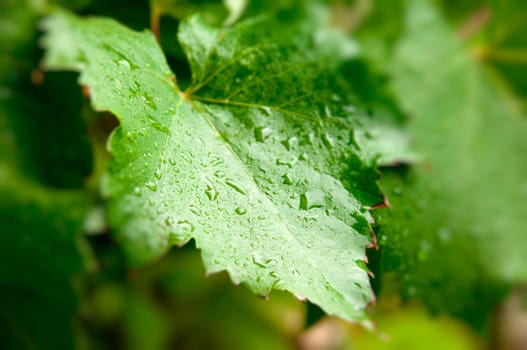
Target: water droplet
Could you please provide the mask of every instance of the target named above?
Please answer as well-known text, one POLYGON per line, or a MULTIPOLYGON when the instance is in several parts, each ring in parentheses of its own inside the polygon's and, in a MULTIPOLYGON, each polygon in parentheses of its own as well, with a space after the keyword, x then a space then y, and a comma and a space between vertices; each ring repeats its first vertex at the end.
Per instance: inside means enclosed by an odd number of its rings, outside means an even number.
POLYGON ((308 139, 306 141, 307 144, 311 145, 315 145, 316 141, 316 137, 314 133, 310 133, 308 136, 308 139))
POLYGON ((334 146, 334 140, 328 133, 324 133, 322 136, 322 141, 325 146, 329 148, 335 147, 334 146))
POLYGON ((230 186, 232 188, 239 193, 243 195, 245 195, 247 194, 245 190, 239 185, 233 181, 229 179, 225 181, 226 185, 230 186))
POLYGON ((252 260, 254 264, 260 267, 265 268, 276 265, 278 262, 274 259, 270 258, 265 258, 258 253, 256 252, 252 254, 252 260))
POLYGON ((293 183, 293 181, 290 175, 288 174, 284 174, 283 176, 282 174, 283 184, 289 185, 292 185, 293 183))
POLYGON ((213 153, 209 154, 209 156, 211 159, 211 164, 216 167, 218 167, 224 163, 224 161, 221 156, 220 156, 216 154, 213 153))
POLYGON ((262 109, 262 110, 266 115, 271 116, 272 114, 272 109, 270 107, 266 106, 260 108, 262 109))
POLYGON ((323 191, 316 189, 318 190, 309 191, 305 193, 300 196, 300 210, 308 210, 314 208, 320 208, 324 206, 326 201, 326 195, 323 191))
POLYGON ((174 221, 172 217, 168 216, 169 217, 166 217, 164 221, 167 226, 169 226, 173 225, 174 221))
POLYGON ((205 192, 209 200, 213 201, 217 199, 219 195, 219 193, 214 186, 210 185, 207 185, 205 192))
POLYGON ((128 69, 126 70, 131 70, 131 65, 129 61, 124 59, 122 59, 118 61, 118 64, 124 68, 128 69))
POLYGON ((247 210, 243 208, 238 207, 238 208, 235 209, 235 213, 239 215, 243 215, 246 214, 247 210))
POLYGON ((158 179, 161 179, 162 175, 162 173, 161 169, 157 168, 159 169, 156 169, 155 173, 155 177, 158 179))
POLYGON ((274 259, 267 259, 265 262, 266 265, 269 266, 273 266, 277 264, 277 261, 274 259))
MULTIPOLYGON (((153 128, 166 134, 169 134, 169 129, 163 125, 156 119, 152 116, 148 116, 150 123, 150 124, 153 128)), ((158 146, 155 148, 158 149, 158 146)))
POLYGON ((225 173, 223 171, 219 170, 215 172, 214 175, 214 176, 218 178, 222 178, 225 177, 225 173))
POLYGON ((134 186, 134 193, 135 195, 139 195, 141 194, 141 190, 140 187, 136 186, 135 188, 134 186))
POLYGON ((271 134, 272 133, 272 129, 268 127, 256 127, 254 130, 255 139, 260 142, 264 142, 271 134))
POLYGON ((253 253, 252 256, 252 260, 254 264, 260 267, 265 268, 264 260, 261 256, 261 255, 257 253, 253 253))
POLYGON ((290 168, 294 167, 293 166, 293 162, 284 160, 277 158, 276 161, 276 165, 284 165, 290 168))
POLYGON ((317 104, 318 109, 318 113, 320 117, 331 117, 332 115, 331 109, 330 109, 328 105, 320 103, 317 104))
POLYGON ((298 144, 298 138, 293 136, 281 142, 286 148, 286 149, 290 151, 294 149, 298 144))
POLYGON ((304 161, 308 160, 308 157, 307 152, 306 154, 305 152, 301 154, 298 159, 302 161, 304 161))
POLYGON ((152 109, 157 110, 157 106, 152 96, 145 94, 140 96, 142 97, 141 98, 145 104, 152 108, 152 109))
POLYGON ((189 210, 194 214, 198 216, 201 216, 202 214, 199 208, 194 205, 195 204, 190 204, 189 206, 189 210))
POLYGON ((175 166, 177 164, 175 159, 173 158, 169 158, 168 161, 170 165, 175 166))
POLYGON ((153 182, 150 181, 146 183, 145 186, 149 189, 154 192, 157 191, 157 185, 153 182))
POLYGON ((181 220, 177 222, 177 225, 180 231, 184 233, 190 233, 194 232, 195 228, 188 220, 181 220))

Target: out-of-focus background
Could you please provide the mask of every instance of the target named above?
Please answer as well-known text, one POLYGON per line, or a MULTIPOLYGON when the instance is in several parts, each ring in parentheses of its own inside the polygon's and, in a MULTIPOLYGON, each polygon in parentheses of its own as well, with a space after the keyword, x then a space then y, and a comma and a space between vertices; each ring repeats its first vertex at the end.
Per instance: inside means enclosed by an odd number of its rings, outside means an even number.
MULTIPOLYGON (((110 114, 93 112, 88 101, 89 92, 78 87, 76 73, 44 72, 40 67, 42 56, 40 21, 54 6, 62 6, 79 14, 111 17, 136 30, 151 29, 157 34, 168 61, 182 84, 191 77, 175 34, 180 21, 198 10, 212 18, 229 16, 229 2, 161 0, 0 0, 0 349, 369 349, 527 349, 527 219, 527 2, 523 0, 395 0, 317 1, 320 11, 327 13, 330 25, 356 40, 359 55, 349 74, 372 108, 387 105, 404 115, 407 132, 418 158, 417 163, 382 169, 381 183, 393 208, 374 213, 379 248, 368 251, 377 301, 370 311, 376 326, 373 331, 327 316, 316 306, 303 302, 286 293, 272 293, 267 301, 254 296, 243 286, 233 286, 226 274, 205 276, 198 250, 192 244, 173 250, 158 261, 138 269, 129 268, 105 221, 105 204, 98 187, 109 160, 105 142, 118 123, 110 114), (387 90, 385 95, 367 95, 372 81, 387 90), (360 79, 360 72, 375 72, 376 80, 360 79)), ((265 12, 270 8, 305 6, 306 1, 249 1, 248 10, 265 12)))

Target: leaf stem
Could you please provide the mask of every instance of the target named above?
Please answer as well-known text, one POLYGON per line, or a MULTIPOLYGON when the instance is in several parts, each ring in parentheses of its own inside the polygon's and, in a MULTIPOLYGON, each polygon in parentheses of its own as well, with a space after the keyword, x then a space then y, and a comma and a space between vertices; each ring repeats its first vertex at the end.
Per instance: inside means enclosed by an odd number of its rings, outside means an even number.
POLYGON ((155 37, 159 44, 160 40, 160 21, 161 13, 158 8, 158 7, 153 4, 151 5, 150 20, 150 26, 151 30, 155 37))
POLYGON ((486 6, 484 6, 472 14, 460 27, 458 31, 458 35, 462 40, 466 40, 472 37, 483 29, 487 24, 490 20, 492 15, 490 8, 486 6))

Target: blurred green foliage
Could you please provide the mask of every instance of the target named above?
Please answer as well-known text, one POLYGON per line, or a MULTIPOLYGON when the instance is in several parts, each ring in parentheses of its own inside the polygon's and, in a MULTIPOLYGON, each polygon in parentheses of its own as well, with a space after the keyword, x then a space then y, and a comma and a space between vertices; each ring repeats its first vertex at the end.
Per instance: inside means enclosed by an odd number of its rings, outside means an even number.
MULTIPOLYGON (((524 235, 527 188, 526 154, 527 48, 527 4, 522 0, 350 1, 239 1, 244 11, 231 18, 224 2, 85 0, 72 1, 8 0, 0 1, 0 349, 296 349, 482 349, 501 336, 495 310, 513 288, 527 283, 523 252, 527 245, 524 235), (41 59, 39 20, 57 5, 84 15, 109 16, 138 31, 152 26, 152 8, 158 8, 159 36, 168 61, 183 87, 190 83, 190 69, 176 36, 179 21, 197 11, 205 11, 211 23, 224 24, 263 13, 295 15, 301 8, 319 14, 328 9, 331 23, 356 40, 361 52, 343 67, 342 74, 360 93, 357 98, 377 116, 396 116, 397 123, 404 125, 414 147, 407 164, 382 169, 382 184, 392 208, 375 211, 379 250, 369 249, 369 266, 376 275, 371 280, 379 301, 370 311, 379 331, 370 332, 326 316, 288 294, 272 293, 269 300, 258 299, 242 286, 233 286, 225 274, 205 277, 199 253, 192 246, 169 252, 164 258, 139 268, 129 267, 104 218, 105 200, 97 190, 109 159, 104 147, 116 121, 106 113, 94 113, 72 73, 43 73, 38 66, 41 59)), ((398 135, 385 144, 387 150, 399 139, 398 135)))

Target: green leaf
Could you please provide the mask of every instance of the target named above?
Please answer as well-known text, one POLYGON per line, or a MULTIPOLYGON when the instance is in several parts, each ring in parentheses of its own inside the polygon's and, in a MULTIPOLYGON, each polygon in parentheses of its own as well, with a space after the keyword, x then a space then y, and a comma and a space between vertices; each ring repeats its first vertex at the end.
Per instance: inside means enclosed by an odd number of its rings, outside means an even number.
POLYGON ((113 160, 104 188, 110 199, 110 221, 119 231, 119 238, 134 264, 147 262, 161 255, 172 245, 195 239, 209 273, 226 270, 234 282, 247 284, 254 292, 265 296, 272 289, 288 290, 323 307, 326 312, 352 320, 364 320, 364 309, 373 298, 364 264, 365 248, 370 239, 369 216, 366 207, 381 203, 383 198, 375 183, 377 176, 371 165, 362 161, 353 134, 364 117, 331 89, 331 67, 337 66, 336 56, 332 61, 326 51, 318 52, 314 38, 303 29, 291 25, 287 38, 278 20, 262 18, 243 22, 231 29, 220 30, 208 26, 196 16, 183 23, 179 36, 192 68, 193 84, 183 93, 174 85, 174 78, 151 34, 130 31, 111 20, 94 18, 82 20, 59 12, 46 21, 46 67, 54 69, 75 69, 81 71, 80 83, 89 86, 93 105, 98 110, 109 110, 120 119, 121 125, 112 136, 110 144, 113 160))
POLYGON ((415 118, 410 127, 417 149, 422 155, 422 163, 410 171, 388 172, 382 180, 393 209, 379 213, 378 219, 385 251, 383 267, 386 272, 394 272, 404 286, 406 296, 423 298, 435 311, 447 310, 463 316, 478 324, 483 323, 501 294, 503 283, 525 282, 527 278, 523 249, 527 243, 523 216, 527 195, 527 164, 524 160, 527 149, 527 123, 522 113, 504 92, 486 75, 484 70, 469 54, 451 28, 428 2, 409 1, 405 18, 406 30, 397 46, 391 64, 394 86, 404 107, 415 118))

